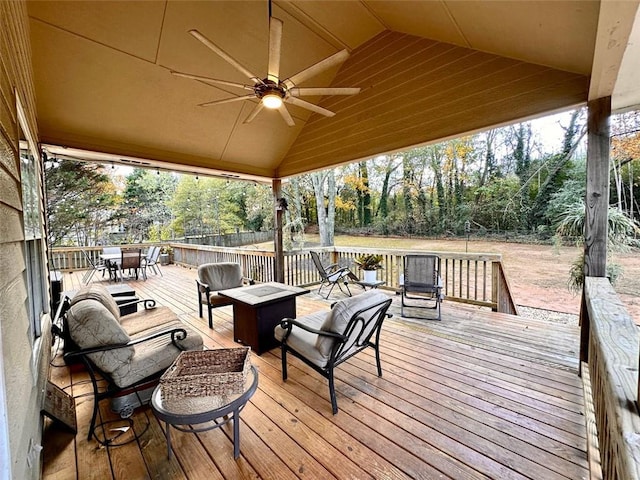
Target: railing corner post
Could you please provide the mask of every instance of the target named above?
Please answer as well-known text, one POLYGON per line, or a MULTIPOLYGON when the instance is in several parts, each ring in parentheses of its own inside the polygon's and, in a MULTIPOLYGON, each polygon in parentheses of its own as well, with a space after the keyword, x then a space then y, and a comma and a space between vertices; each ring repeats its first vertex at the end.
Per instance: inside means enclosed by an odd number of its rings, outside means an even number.
POLYGON ((495 306, 491 308, 494 311, 498 311, 499 301, 499 294, 500 272, 500 267, 499 262, 494 261, 491 263, 492 269, 492 279, 491 283, 492 289, 492 296, 491 301, 495 306))
POLYGON ((588 364, 589 358, 589 347, 590 325, 590 321, 588 309, 586 303, 585 290, 583 286, 579 319, 580 333, 580 346, 579 357, 580 363, 579 375, 582 376, 582 363, 588 364))

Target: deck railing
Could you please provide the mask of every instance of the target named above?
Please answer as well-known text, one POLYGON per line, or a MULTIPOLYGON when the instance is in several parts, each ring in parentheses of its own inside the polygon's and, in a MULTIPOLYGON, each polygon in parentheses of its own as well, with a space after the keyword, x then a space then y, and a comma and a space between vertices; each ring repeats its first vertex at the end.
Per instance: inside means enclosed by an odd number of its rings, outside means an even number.
MULTIPOLYGON (((54 247, 50 252, 50 269, 69 271, 89 269, 91 266, 83 251, 87 253, 94 264, 101 262, 99 256, 102 252, 103 246, 96 246, 94 247, 54 247)), ((145 251, 153 244, 136 245, 125 245, 120 247, 124 250, 128 250, 141 249, 145 251)))
POLYGON ((636 480, 640 479, 640 420, 638 408, 638 397, 640 393, 639 370, 639 345, 638 328, 606 278, 587 277, 585 281, 584 294, 584 303, 581 314, 581 360, 587 362, 592 394, 593 408, 597 430, 602 475, 603 479, 636 480))
MULTIPOLYGON (((354 263, 355 258, 362 253, 373 253, 382 255, 384 268, 377 271, 378 279, 385 282, 384 289, 399 290, 402 281, 404 255, 432 253, 441 257, 441 273, 446 298, 453 301, 489 307, 496 311, 514 314, 518 313, 499 254, 409 251, 404 250, 331 247, 314 249, 320 253, 326 263, 338 263, 358 273, 354 263)), ((173 262, 186 266, 197 266, 204 263, 229 261, 241 263, 245 275, 261 282, 272 281, 275 277, 274 252, 252 248, 233 248, 175 243, 165 244, 173 249, 173 262)), ((308 286, 320 283, 321 279, 308 250, 285 252, 285 283, 300 286, 308 286)), ((95 263, 103 247, 72 248, 66 247, 52 249, 53 263, 56 269, 66 270, 90 268, 82 250, 86 251, 95 263)), ((129 245, 122 248, 141 248, 137 245, 129 245)))

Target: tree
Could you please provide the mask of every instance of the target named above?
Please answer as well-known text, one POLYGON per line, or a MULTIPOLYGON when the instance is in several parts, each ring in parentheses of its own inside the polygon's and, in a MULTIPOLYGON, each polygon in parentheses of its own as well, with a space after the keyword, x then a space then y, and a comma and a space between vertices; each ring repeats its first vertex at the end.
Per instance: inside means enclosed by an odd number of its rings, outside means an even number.
POLYGON ((105 231, 115 217, 114 207, 117 201, 114 186, 102 165, 64 159, 66 160, 45 161, 45 175, 48 222, 48 243, 53 246, 72 244, 89 246, 107 242, 105 231))
POLYGON ((169 229, 171 221, 171 210, 168 204, 175 191, 178 180, 176 175, 171 173, 159 172, 136 168, 127 178, 119 215, 125 228, 128 242, 141 242, 145 240, 165 240, 169 238, 169 229))
POLYGON ((559 189, 568 177, 567 172, 569 166, 569 162, 574 153, 577 146, 586 133, 583 110, 576 110, 572 113, 568 127, 564 128, 565 132, 561 151, 547 158, 543 164, 547 170, 545 179, 539 186, 536 194, 533 200, 529 216, 529 226, 534 227, 544 224, 545 211, 552 194, 559 189))
POLYGON ((256 231, 263 231, 272 230, 274 227, 273 195, 270 187, 263 184, 250 184, 248 185, 244 182, 237 182, 244 192, 244 205, 246 216, 244 223, 244 227, 249 230, 256 231))
POLYGON ((358 212, 361 227, 368 226, 370 225, 372 220, 371 211, 371 194, 369 186, 369 176, 366 162, 363 161, 359 163, 360 184, 358 190, 358 212))
POLYGON ((612 141, 611 150, 612 180, 615 188, 611 193, 612 202, 615 202, 620 210, 625 212, 632 218, 640 218, 640 190, 634 187, 640 183, 640 112, 629 112, 612 117, 612 141))
POLYGON ((323 171, 310 174, 315 196, 321 247, 334 246, 335 222, 336 188, 335 176, 333 168, 323 171))
POLYGON ((379 221, 382 226, 382 233, 386 236, 389 232, 389 224, 388 220, 389 212, 389 196, 391 188, 391 175, 397 170, 401 164, 396 155, 384 156, 384 165, 382 169, 384 173, 383 181, 380 194, 380 198, 375 216, 379 219, 379 221))
POLYGON ((284 250, 290 250, 296 247, 302 248, 304 245, 305 236, 304 234, 305 220, 303 216, 302 201, 300 190, 300 177, 293 177, 288 184, 283 187, 283 191, 288 201, 288 207, 285 211, 285 220, 283 236, 284 250))

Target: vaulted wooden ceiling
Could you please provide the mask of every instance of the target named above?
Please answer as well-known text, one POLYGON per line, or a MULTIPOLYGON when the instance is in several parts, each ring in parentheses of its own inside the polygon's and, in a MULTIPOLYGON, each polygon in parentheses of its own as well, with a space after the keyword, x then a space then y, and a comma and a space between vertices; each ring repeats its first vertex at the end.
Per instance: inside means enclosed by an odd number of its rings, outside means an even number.
POLYGON ((330 119, 290 105, 296 125, 289 128, 276 111, 263 110, 249 125, 242 122, 256 104, 253 100, 199 108, 200 103, 242 94, 232 87, 213 85, 170 75, 171 69, 246 84, 243 75, 187 33, 195 27, 253 72, 266 76, 269 38, 267 1, 29 1, 28 6, 40 137, 45 144, 64 146, 69 154, 78 154, 76 149, 106 153, 106 158, 258 179, 285 177, 584 104, 589 99, 612 94, 617 102, 616 86, 625 85, 619 107, 640 104, 636 65, 623 59, 634 58, 628 43, 637 33, 637 2, 561 1, 396 1, 392 0, 314 1, 274 1, 271 14, 284 22, 280 73, 283 79, 346 47, 351 56, 341 65, 306 81, 302 86, 359 86, 363 91, 356 96, 308 99, 337 113, 330 119))

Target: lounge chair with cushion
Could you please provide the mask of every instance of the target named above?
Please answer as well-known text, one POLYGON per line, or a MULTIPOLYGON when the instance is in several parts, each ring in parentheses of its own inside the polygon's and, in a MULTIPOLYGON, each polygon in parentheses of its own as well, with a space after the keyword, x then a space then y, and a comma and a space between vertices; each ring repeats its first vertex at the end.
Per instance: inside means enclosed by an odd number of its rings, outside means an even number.
POLYGON ((301 360, 323 376, 328 379, 332 410, 335 415, 338 410, 334 384, 334 368, 366 348, 371 347, 375 352, 378 376, 382 376, 379 349, 380 334, 383 320, 390 315, 386 313, 393 300, 382 292, 371 290, 359 295, 336 302, 330 312, 323 311, 303 316, 297 319, 285 318, 275 329, 274 334, 277 340, 281 342, 282 360, 282 378, 287 381, 287 354, 290 353, 301 360))
POLYGON ((255 282, 251 279, 243 276, 240 264, 228 262, 202 264, 198 268, 198 278, 196 281, 198 292, 199 316, 203 317, 203 305, 207 305, 208 313, 209 328, 213 330, 213 324, 212 309, 234 303, 228 298, 218 295, 217 291, 239 287, 246 285, 251 285, 255 282))
POLYGON ((167 307, 155 307, 154 300, 143 300, 145 310, 121 317, 119 306, 105 288, 95 283, 81 289, 72 299, 65 298, 58 311, 54 323, 59 329, 65 342, 65 360, 69 362, 82 361, 87 369, 93 385, 94 406, 87 439, 94 437, 99 404, 102 399, 113 398, 124 391, 133 391, 131 402, 119 412, 121 417, 125 418, 133 413, 133 409, 149 399, 149 395, 140 394, 141 389, 148 391, 153 389, 158 379, 183 350, 201 350, 203 346, 202 337, 178 319, 177 315, 167 307), (106 381, 106 387, 100 387, 99 377, 106 381))

